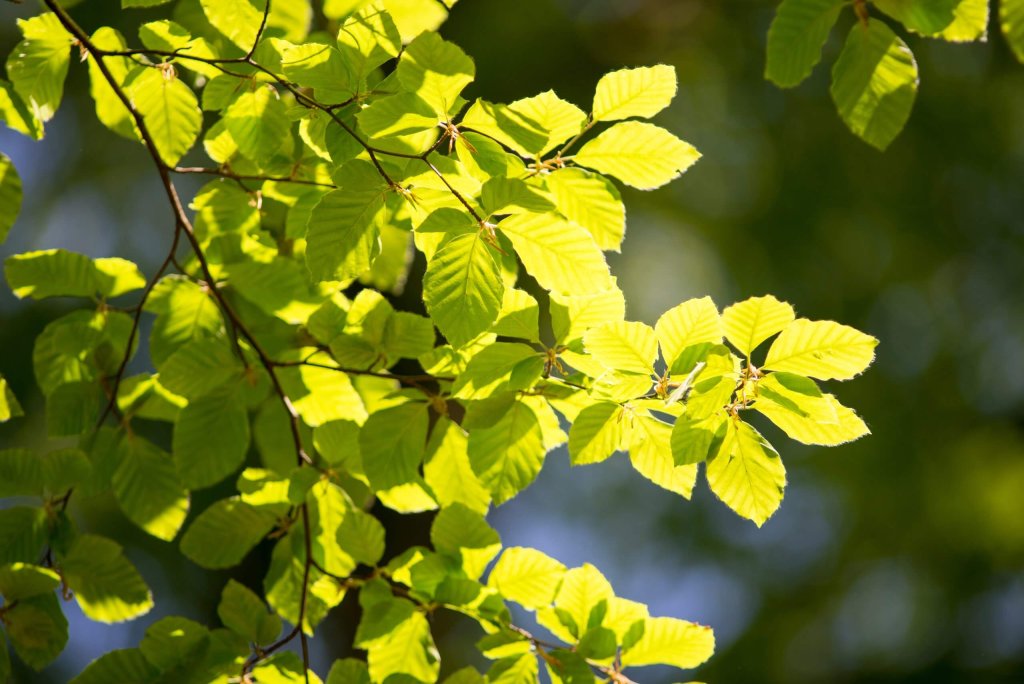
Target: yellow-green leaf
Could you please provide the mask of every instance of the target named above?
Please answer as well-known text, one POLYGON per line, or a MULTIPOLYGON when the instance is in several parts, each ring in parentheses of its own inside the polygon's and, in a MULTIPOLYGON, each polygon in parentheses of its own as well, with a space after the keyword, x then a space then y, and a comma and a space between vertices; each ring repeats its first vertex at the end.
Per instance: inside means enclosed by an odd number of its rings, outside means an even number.
POLYGON ((706 474, 711 490, 738 515, 751 520, 759 527, 776 511, 781 503, 786 482, 785 470, 777 452, 756 430, 744 422, 731 418, 728 423, 728 430, 721 448, 708 461, 706 474))
POLYGON ((795 316, 792 306, 769 295, 758 297, 754 297, 727 307, 722 314, 722 321, 726 338, 735 348, 748 357, 761 343, 784 328, 794 320, 795 316))
POLYGON ((615 451, 629 447, 632 431, 632 417, 616 403, 607 401, 590 405, 580 411, 573 422, 569 432, 569 447, 570 459, 573 465, 582 465, 602 462, 611 456, 615 451))
POLYGON ((138 67, 129 75, 125 89, 137 111, 142 115, 143 119, 163 162, 173 167, 190 150, 197 138, 202 126, 202 114, 195 94, 169 67, 165 70, 161 68, 138 67))
POLYGON ((593 237, 598 246, 603 250, 619 251, 624 236, 626 220, 624 207, 619 192, 611 182, 603 176, 580 168, 566 167, 544 177, 545 184, 555 203, 558 212, 570 220, 584 227, 593 237))
POLYGON ((822 49, 843 6, 843 0, 783 0, 777 7, 775 16, 768 30, 765 78, 783 88, 796 86, 809 76, 815 65, 820 61, 822 49))
POLYGON ((1019 61, 1024 62, 1024 0, 1002 0, 999 4, 999 19, 1003 33, 1009 45, 1019 61))
MULTIPOLYGON (((819 399, 835 417, 830 421, 818 420, 800 408, 807 403, 795 404, 769 400, 770 394, 763 391, 753 407, 767 417, 791 438, 802 443, 829 446, 834 446, 855 440, 870 433, 868 427, 853 410, 843 405, 831 394, 823 394, 819 399)), ((769 379, 779 374, 770 374, 769 379)))
POLYGON ((577 295, 610 289, 612 285, 607 263, 600 249, 585 229, 554 214, 517 214, 507 218, 499 224, 499 229, 508 237, 527 270, 544 288, 554 292, 577 295))
POLYGON ((134 566, 123 554, 121 546, 110 540, 99 536, 87 534, 77 537, 61 564, 64 579, 83 611, 90 619, 107 623, 121 622, 135 618, 148 612, 154 604, 151 592, 134 566))
POLYGON ((812 321, 799 318, 788 325, 770 347, 763 366, 767 369, 788 372, 824 380, 832 379, 843 380, 851 379, 866 369, 874 359, 874 350, 878 343, 877 339, 848 326, 831 321, 812 321))
POLYGON ((643 634, 634 646, 623 652, 622 661, 623 666, 668 665, 684 669, 692 669, 709 659, 714 652, 715 640, 712 629, 706 626, 670 617, 647 617, 644 621, 643 634))
POLYGON ((498 265, 488 245, 478 232, 450 237, 443 243, 428 264, 423 283, 423 295, 427 310, 446 339, 456 348, 461 347, 491 327, 501 310, 504 287, 498 265))
POLYGON ((660 487, 689 499, 695 484, 697 473, 696 464, 677 465, 673 455, 672 439, 673 427, 649 415, 642 415, 637 417, 629 450, 632 465, 641 475, 660 487))
POLYGON ((650 118, 669 105, 676 93, 677 83, 675 67, 662 64, 653 66, 619 70, 605 75, 598 81, 593 106, 593 120, 598 121, 609 121, 637 117, 650 118))
POLYGON ((648 374, 654 374, 654 365, 658 355, 658 343, 654 329, 642 323, 626 321, 611 321, 587 331, 584 336, 585 350, 607 368, 611 370, 648 374))
POLYGON ((716 306, 709 296, 697 299, 691 299, 668 310, 659 318, 655 326, 655 331, 662 355, 671 372, 676 373, 688 373, 691 369, 675 368, 675 363, 685 349, 700 344, 721 344, 723 333, 721 318, 716 306))
POLYGON ((513 601, 530 610, 536 609, 551 604, 566 572, 566 567, 558 561, 535 549, 520 547, 511 547, 504 551, 488 577, 488 585, 494 588, 507 600, 513 601))
POLYGON ((613 176, 630 186, 644 190, 651 190, 666 184, 679 176, 701 157, 700 153, 691 145, 681 140, 663 128, 644 122, 629 121, 614 125, 583 146, 572 159, 576 164, 613 176))

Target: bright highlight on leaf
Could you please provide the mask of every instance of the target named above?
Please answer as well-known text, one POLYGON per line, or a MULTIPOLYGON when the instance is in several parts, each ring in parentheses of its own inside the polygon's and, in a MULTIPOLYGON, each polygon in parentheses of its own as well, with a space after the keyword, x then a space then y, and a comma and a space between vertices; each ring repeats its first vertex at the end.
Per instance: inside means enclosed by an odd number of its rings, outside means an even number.
POLYGON ((699 159, 701 155, 694 147, 658 126, 641 122, 623 122, 615 125, 584 145, 574 157, 575 163, 615 177, 628 185, 644 190, 656 189, 675 179, 699 159))

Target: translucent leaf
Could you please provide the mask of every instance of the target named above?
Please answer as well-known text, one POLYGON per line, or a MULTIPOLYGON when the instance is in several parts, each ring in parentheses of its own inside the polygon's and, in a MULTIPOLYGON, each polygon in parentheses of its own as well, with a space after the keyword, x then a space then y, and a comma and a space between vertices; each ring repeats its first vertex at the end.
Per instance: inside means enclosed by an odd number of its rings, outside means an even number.
MULTIPOLYGON (((402 38, 390 14, 380 8, 379 4, 374 3, 347 18, 338 34, 338 48, 352 73, 355 83, 362 83, 371 71, 390 59, 398 56, 402 47, 402 38)), ((328 0, 323 9, 329 17, 327 5, 332 3, 328 0)))
POLYGON ((498 335, 523 339, 534 342, 539 342, 539 306, 536 300, 525 291, 513 288, 505 288, 503 294, 498 317, 490 331, 498 335))
POLYGON ((202 567, 209 569, 227 568, 239 564, 254 546, 276 526, 277 518, 272 512, 249 505, 235 498, 219 500, 201 513, 190 525, 181 539, 181 550, 184 555, 202 567))
POLYGON ((0 510, 0 564, 20 562, 37 563, 43 546, 47 541, 49 534, 47 514, 40 508, 25 506, 14 506, 0 510))
POLYGON ((457 378, 452 388, 453 396, 465 399, 482 399, 493 395, 500 391, 508 389, 517 367, 532 358, 539 358, 539 354, 531 347, 518 343, 496 342, 486 346, 472 358, 457 378))
POLYGON ((0 119, 11 129, 37 140, 42 139, 44 134, 42 122, 31 112, 14 89, 13 84, 0 79, 0 119))
POLYGON ((1010 47, 1019 61, 1024 62, 1024 0, 1003 0, 999 5, 999 20, 1004 35, 1010 47))
POLYGON ((442 507, 457 503, 461 503, 471 510, 481 513, 487 513, 491 499, 490 494, 474 473, 470 465, 468 454, 468 437, 463 429, 448 418, 439 418, 431 431, 424 468, 424 479, 442 507))
POLYGON ((725 435, 725 425, 726 419, 722 412, 717 412, 709 416, 701 418, 679 417, 673 427, 671 437, 671 457, 675 464, 680 465, 696 464, 704 461, 714 454, 725 435))
MULTIPOLYGON (((291 533, 287 535, 275 545, 271 558, 271 564, 264 581, 264 588, 267 601, 277 614, 294 624, 299 622, 299 609, 305 572, 303 541, 300 534, 291 533)), ((322 573, 314 567, 310 569, 305 614, 302 621, 302 628, 307 635, 312 635, 315 628, 324 618, 329 610, 342 601, 346 593, 344 585, 322 573)))
POLYGON ((335 661, 329 672, 326 684, 371 684, 368 668, 365 662, 354 658, 346 658, 335 661))
POLYGON ((516 178, 495 177, 487 180, 481 188, 480 197, 481 204, 488 215, 496 215, 528 212, 541 213, 550 211, 555 208, 554 204, 536 187, 516 178))
POLYGON ((495 503, 500 504, 510 499, 532 482, 540 471, 546 452, 538 419, 533 410, 523 402, 517 401, 490 427, 473 429, 469 434, 468 450, 470 462, 474 472, 489 490, 495 503))
POLYGON ((362 399, 345 373, 325 368, 304 366, 280 369, 278 375, 284 389, 305 424, 314 427, 333 420, 345 419, 360 422, 364 420, 367 414, 362 399))
MULTIPOLYGON (((820 400, 835 416, 832 420, 821 420, 813 417, 814 409, 808 410, 804 408, 807 402, 796 403, 784 397, 781 401, 772 401, 773 393, 762 390, 754 408, 767 417, 791 438, 802 443, 829 446, 834 446, 858 439, 870 433, 868 427, 853 410, 840 404, 832 394, 821 395, 820 400)), ((780 374, 774 373, 767 377, 772 378, 780 374)))
POLYGON ((252 670, 253 679, 261 684, 316 684, 321 684, 319 677, 310 670, 306 669, 299 655, 288 651, 273 655, 262 662, 252 670))
POLYGON ((460 503, 455 503, 450 506, 443 508, 435 518, 430 531, 431 542, 437 551, 461 559, 463 570, 470 579, 476 579, 481 576, 489 563, 499 553, 501 546, 500 539, 497 532, 487 524, 482 514, 473 511, 460 503))
POLYGON ((268 86, 261 86, 252 91, 242 93, 224 112, 223 121, 242 155, 260 165, 265 165, 281 147, 289 132, 291 124, 287 117, 284 105, 274 90, 268 86))
POLYGON ((446 338, 455 347, 462 346, 489 328, 495 321, 500 311, 504 287, 498 266, 481 234, 457 235, 447 239, 429 262, 424 279, 423 294, 427 309, 446 338))
POLYGON ((401 35, 402 41, 407 42, 426 31, 434 31, 444 22, 448 15, 446 8, 456 3, 425 2, 421 0, 380 0, 382 6, 393 18, 401 35))
POLYGON ((16 604, 5 605, 4 618, 4 626, 15 652, 23 662, 36 671, 43 669, 59 655, 66 644, 68 636, 66 619, 63 614, 56 594, 49 593, 19 600, 16 604))
POLYGON ((0 245, 5 241, 10 230, 13 226, 20 210, 22 199, 22 186, 20 178, 12 161, 7 155, 0 153, 0 245))
POLYGON ((809 76, 821 57, 821 51, 843 6, 842 0, 783 0, 776 9, 776 14, 768 30, 767 57, 764 77, 783 88, 796 86, 809 76))
POLYGON ((307 498, 310 522, 311 547, 313 558, 321 568, 332 575, 343 577, 351 574, 358 562, 340 544, 340 528, 349 517, 352 506, 344 492, 336 485, 328 481, 324 480, 313 485, 307 498))
POLYGON ((706 474, 711 490, 738 515, 753 521, 760 527, 777 509, 781 503, 786 482, 785 470, 777 452, 757 431, 744 422, 731 418, 728 422, 728 431, 722 447, 708 460, 706 474))
POLYGON ((779 332, 794 320, 795 314, 791 305, 781 301, 770 295, 754 297, 727 307, 722 314, 722 321, 726 338, 735 348, 748 357, 766 339, 779 332))
POLYGON ((354 160, 345 164, 340 173, 339 184, 340 188, 325 195, 313 210, 308 223, 306 262, 315 280, 340 280, 356 277, 368 269, 380 250, 380 227, 385 219, 384 187, 379 175, 370 163, 362 160, 354 160))
POLYGON ((544 288, 554 292, 577 295, 603 291, 611 288, 613 284, 603 255, 592 237, 581 227, 553 214, 516 214, 502 221, 499 225, 501 232, 508 237, 527 270, 544 288))
POLYGON ((84 255, 61 249, 50 249, 19 254, 9 257, 5 262, 5 272, 8 283, 16 296, 23 298, 28 296, 38 299, 55 296, 70 296, 93 297, 99 295, 112 297, 142 288, 146 282, 136 264, 120 258, 92 259, 84 255))
POLYGON ((678 367, 676 363, 683 351, 696 345, 705 344, 720 344, 723 336, 722 322, 716 306, 709 296, 686 301, 667 311, 659 318, 655 326, 655 331, 661 350, 662 355, 672 373, 687 373, 693 368, 678 367))
POLYGON ((189 506, 188 492, 182 486, 171 456, 143 438, 129 434, 123 439, 119 451, 120 462, 113 475, 112 484, 115 496, 121 509, 129 519, 150 534, 165 541, 173 539, 184 522, 189 506))
POLYGON ((200 0, 204 12, 210 24, 223 34, 235 45, 244 51, 248 51, 254 46, 263 17, 264 8, 266 4, 265 0, 200 0))
POLYGON ((419 467, 424 455, 427 434, 428 416, 425 404, 408 403, 378 411, 370 415, 360 432, 360 449, 364 469, 373 489, 382 490, 418 480, 419 467))
MULTIPOLYGON (((195 222, 196 235, 204 242, 214 235, 238 232, 244 233, 256 231, 260 225, 260 214, 255 197, 233 184, 222 180, 215 180, 203 186, 195 195, 189 207, 196 211, 195 222)), ((168 276, 166 280, 175 276, 168 276)))
POLYGON ((174 461, 184 486, 191 490, 211 486, 237 471, 242 464, 249 447, 250 437, 248 414, 239 391, 227 391, 213 393, 192 401, 181 411, 173 430, 173 449, 174 461))
POLYGON ((584 408, 575 418, 569 432, 569 448, 570 458, 573 465, 582 465, 602 462, 611 456, 615 451, 627 448, 632 434, 632 419, 618 404, 611 402, 601 402, 584 408))
POLYGON ((243 366, 234 355, 228 341, 222 338, 201 337, 184 344, 171 354, 159 367, 161 385, 173 393, 190 400, 200 399, 231 382, 240 380, 244 371, 243 366))
POLYGON ((490 137, 526 158, 539 158, 581 131, 586 122, 586 114, 576 106, 558 97, 554 92, 549 90, 536 96, 515 101, 508 105, 494 104, 478 99, 464 115, 461 125, 490 137))
POLYGON ((398 79, 405 90, 413 92, 431 106, 438 116, 446 118, 453 108, 459 94, 475 77, 475 64, 458 46, 441 38, 437 33, 427 32, 420 35, 407 46, 400 58, 396 70, 398 79))
POLYGON ((439 120, 434 108, 417 94, 412 92, 404 92, 376 100, 356 115, 360 128, 366 135, 372 138, 412 135, 436 128, 439 120))
POLYGON ((8 603, 51 592, 60 585, 60 577, 57 573, 50 569, 24 563, 13 563, 0 566, 0 593, 8 603))
POLYGON ((714 651, 715 641, 712 628, 694 623, 669 617, 647 617, 644 622, 643 635, 635 645, 623 652, 622 661, 623 666, 668 665, 684 669, 692 669, 709 659, 714 651))
POLYGON ((372 515, 357 508, 351 508, 346 514, 341 524, 336 531, 337 542, 340 548, 361 564, 374 567, 381 559, 385 550, 385 531, 383 525, 372 515))
POLYGON ((497 660, 488 671, 486 681, 490 684, 536 684, 539 680, 537 656, 533 651, 527 653, 508 657, 497 660))
POLYGON ((72 37, 64 28, 55 14, 48 12, 28 19, 18 19, 17 23, 25 38, 14 47, 7 60, 7 72, 15 90, 41 123, 52 119, 62 100, 64 83, 69 65, 72 37))
POLYGON ((584 343, 586 350, 608 369, 645 374, 654 374, 654 365, 658 355, 658 344, 654 329, 642 323, 623 321, 612 321, 588 330, 584 336, 584 343))
POLYGON ((221 621, 224 625, 250 642, 263 645, 269 644, 277 638, 281 631, 281 619, 270 613, 261 599, 249 588, 231 579, 223 590, 217 613, 221 621))
MULTIPOLYGON (((129 110, 124 104, 99 68, 95 58, 89 55, 90 94, 94 100, 97 118, 108 128, 119 135, 134 140, 134 123, 129 110)), ((117 30, 107 27, 101 27, 94 32, 90 39, 97 48, 114 51, 127 49, 127 43, 117 30)), ((125 57, 106 57, 104 63, 118 85, 123 84, 128 74, 134 66, 130 59, 125 57)))
POLYGON ((583 226, 591 235, 602 250, 619 251, 625 231, 625 210, 619 192, 611 182, 603 176, 580 168, 566 167, 545 176, 545 184, 553 198, 558 212, 571 221, 583 226))
POLYGON ((291 324, 305 323, 308 318, 322 303, 324 298, 315 292, 311 285, 308 272, 295 259, 279 257, 269 262, 248 261, 228 265, 225 270, 230 285, 250 302, 266 313, 277 317, 291 324))
POLYGON ((609 121, 637 117, 650 118, 669 105, 677 91, 677 80, 674 66, 662 65, 619 70, 605 75, 598 81, 593 106, 593 120, 598 121, 609 121))
POLYGON ((426 617, 407 599, 391 598, 366 606, 356 635, 356 646, 366 650, 370 677, 374 682, 382 682, 392 678, 396 681, 403 681, 416 682, 435 682, 439 674, 440 657, 434 644, 426 617))
POLYGON ((882 21, 870 19, 866 27, 858 23, 852 28, 839 57, 833 66, 831 94, 840 115, 851 131, 876 148, 884 150, 902 130, 910 114, 917 93, 918 71, 914 56, 904 42, 882 21))
POLYGON ((563 296, 553 292, 550 306, 553 331, 557 341, 562 344, 567 344, 582 337, 589 329, 609 321, 622 321, 625 315, 625 303, 623 294, 612 279, 611 287, 595 293, 563 296))
POLYGON ((879 340, 855 329, 832 321, 812 321, 805 319, 798 319, 789 324, 769 348, 763 367, 770 370, 784 371, 825 380, 831 379, 846 380, 851 379, 866 369, 874 359, 874 350, 879 340))
POLYGON ((62 560, 61 566, 64 579, 85 615, 91 619, 106 623, 114 623, 133 619, 148 612, 154 606, 152 594, 133 564, 123 555, 121 546, 111 540, 95 535, 86 534, 76 537, 68 553, 62 560))
POLYGON ((146 658, 137 647, 127 649, 116 649, 105 653, 90 663, 78 676, 71 680, 70 684, 108 684, 113 681, 122 684, 148 684, 159 676, 159 672, 146 658))
POLYGON ((988 0, 879 0, 875 3, 878 9, 901 22, 908 29, 924 35, 936 37, 955 42, 982 40, 986 38, 988 19, 988 0))
MULTIPOLYGON (((150 355, 155 366, 161 368, 170 355, 185 343, 204 337, 217 335, 223 328, 223 321, 218 307, 210 294, 197 284, 183 276, 171 275, 160 280, 150 293, 145 305, 146 311, 158 313, 149 336, 150 355)), ((226 358, 218 352, 216 356, 220 359, 226 358)))
POLYGON ((680 175, 702 156, 694 147, 678 138, 664 129, 649 123, 631 121, 616 124, 585 144, 573 158, 574 163, 615 177, 628 185, 644 190, 651 190, 666 184, 680 175))
POLYGON ((531 610, 552 604, 566 571, 566 567, 558 561, 535 549, 520 547, 511 547, 504 551, 488 577, 488 585, 493 587, 507 600, 511 600, 531 610))
POLYGON ((163 162, 174 166, 194 144, 202 127, 202 115, 196 96, 189 87, 171 71, 155 68, 138 67, 128 78, 125 89, 136 109, 142 116, 163 162))
POLYGON ((614 595, 611 585, 599 570, 589 563, 571 569, 566 572, 554 603, 556 610, 568 617, 569 631, 577 638, 587 630, 594 610, 600 611, 602 602, 605 608, 614 595))
POLYGON ((155 50, 165 50, 170 51, 179 50, 188 45, 192 38, 188 30, 176 22, 168 20, 159 20, 146 23, 140 26, 138 31, 140 40, 146 47, 155 50))
POLYGON ((680 464, 674 456, 671 440, 673 433, 673 427, 651 416, 638 416, 632 434, 632 441, 629 446, 630 459, 634 469, 650 481, 662 488, 689 499, 692 494, 697 474, 697 465, 680 464))

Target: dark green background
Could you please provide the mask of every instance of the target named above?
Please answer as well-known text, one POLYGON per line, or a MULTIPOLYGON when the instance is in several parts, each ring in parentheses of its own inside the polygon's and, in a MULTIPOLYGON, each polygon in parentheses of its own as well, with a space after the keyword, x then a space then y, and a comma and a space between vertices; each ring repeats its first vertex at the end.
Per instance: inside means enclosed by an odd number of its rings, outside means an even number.
MULTIPOLYGON (((627 296, 629 318, 651 322, 665 309, 689 297, 711 294, 720 305, 769 292, 793 303, 801 315, 846 322, 881 338, 877 363, 865 377, 829 389, 861 413, 875 434, 837 449, 804 448, 769 430, 788 467, 790 483, 781 511, 760 530, 733 515, 700 485, 692 503, 656 489, 631 472, 624 460, 570 471, 564 451, 554 452, 536 484, 493 516, 506 544, 534 545, 569 563, 595 562, 625 597, 648 601, 654 611, 715 626, 719 646, 713 661, 690 676, 668 671, 637 671, 638 681, 777 682, 1024 682, 1024 66, 1015 63, 993 22, 987 44, 953 45, 909 36, 921 73, 921 90, 907 129, 885 154, 870 148, 845 131, 828 98, 828 70, 853 19, 844 15, 813 78, 794 91, 781 92, 761 77, 772 2, 693 0, 462 0, 442 32, 476 59, 478 78, 467 94, 505 102, 550 88, 586 108, 600 74, 619 67, 665 62, 677 66, 681 93, 657 120, 699 148, 705 157, 680 180, 652 194, 625 190, 629 226, 622 254, 610 258, 627 296)), ((172 222, 144 150, 101 129, 92 114, 84 68, 73 63, 65 105, 40 144, 0 131, 0 148, 13 157, 25 181, 27 204, 1 255, 59 245, 98 256, 127 255, 151 271, 167 246, 172 222)), ((73 504, 81 525, 122 538, 157 596, 155 612, 127 626, 90 626, 70 603, 70 649, 43 675, 22 674, 18 681, 65 681, 98 653, 134 641, 156 616, 176 613, 214 623, 213 610, 227 574, 200 572, 173 549, 128 527, 108 500, 73 504)), ((31 341, 64 304, 20 302, 0 292, 0 366, 33 417, 0 427, 0 445, 41 444, 45 429, 31 371, 31 341)), ((348 601, 314 642, 320 665, 347 651, 354 614, 348 601)), ((447 667, 467 656, 476 628, 442 618, 436 625, 447 667)), ((130 36, 143 13, 115 18, 115 2, 87 2, 73 10, 88 31, 112 21, 130 36)), ((396 548, 423 534, 430 519, 389 517, 389 540, 396 548)), ((0 39, 4 54, 14 45, 14 13, 34 10, 1 3, 0 39)), ((239 576, 258 584, 267 560, 257 552, 239 576)), ((194 495, 194 512, 227 489, 194 495)))

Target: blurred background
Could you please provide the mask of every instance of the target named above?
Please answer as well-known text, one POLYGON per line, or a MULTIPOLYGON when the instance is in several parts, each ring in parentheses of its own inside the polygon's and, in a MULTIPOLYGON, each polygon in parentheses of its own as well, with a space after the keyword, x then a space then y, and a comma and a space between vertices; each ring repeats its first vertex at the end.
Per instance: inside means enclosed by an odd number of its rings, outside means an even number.
MULTIPOLYGON (((713 625, 719 644, 714 659, 694 673, 639 669, 633 677, 644 684, 693 679, 709 682, 1024 682, 1024 65, 1015 63, 993 22, 987 44, 956 45, 908 36, 920 66, 921 87, 908 127, 886 153, 878 153, 845 130, 828 97, 828 72, 853 17, 844 15, 811 79, 794 91, 781 91, 763 80, 765 37, 775 2, 750 0, 462 0, 441 32, 476 58, 478 79, 466 94, 506 102, 551 88, 587 109, 598 77, 611 69, 662 62, 676 65, 680 96, 657 120, 697 147, 705 157, 680 180, 654 193, 624 190, 629 225, 622 254, 610 256, 634 319, 653 323, 662 311, 688 298, 710 294, 720 305, 767 292, 792 302, 802 316, 843 321, 881 338, 876 366, 857 381, 828 387, 866 419, 874 435, 835 449, 802 447, 765 428, 784 456, 790 482, 782 508, 761 530, 735 516, 710 494, 702 478, 691 503, 652 487, 619 456, 602 466, 570 470, 564 449, 553 453, 535 485, 492 515, 505 544, 535 546, 571 565, 592 561, 608 576, 619 595, 650 603, 652 611, 713 625)), ((125 255, 152 272, 167 247, 171 222, 145 150, 101 129, 92 112, 85 69, 73 64, 64 106, 40 143, 0 130, 0 148, 13 158, 25 184, 26 205, 0 255, 59 246, 96 256, 125 255)), ((72 635, 67 651, 41 676, 21 671, 16 682, 64 682, 104 650, 136 643, 147 625, 162 615, 180 614, 216 625, 215 606, 228 573, 203 573, 175 551, 129 526, 109 500, 73 504, 81 525, 121 538, 157 596, 155 612, 127 626, 93 626, 67 603, 72 635)), ((43 444, 42 404, 30 370, 33 339, 67 304, 22 302, 0 287, 0 368, 32 417, 0 426, 0 445, 43 444)), ((348 599, 314 642, 318 668, 349 651, 354 607, 348 599)), ((470 659, 477 627, 444 619, 436 625, 446 670, 470 659)), ((429 516, 390 517, 388 535, 395 547, 423 539, 429 516)), ((113 21, 119 3, 96 0, 76 6, 75 15, 88 30, 113 21)), ((1 3, 0 46, 6 54, 17 40, 13 17, 36 9, 1 3)), ((258 586, 270 551, 261 547, 240 574, 258 586)), ((193 512, 228 492, 217 487, 193 496, 193 512)), ((119 26, 128 36, 147 15, 140 12, 119 26)), ((411 288, 399 304, 417 308, 418 291, 411 288)))

